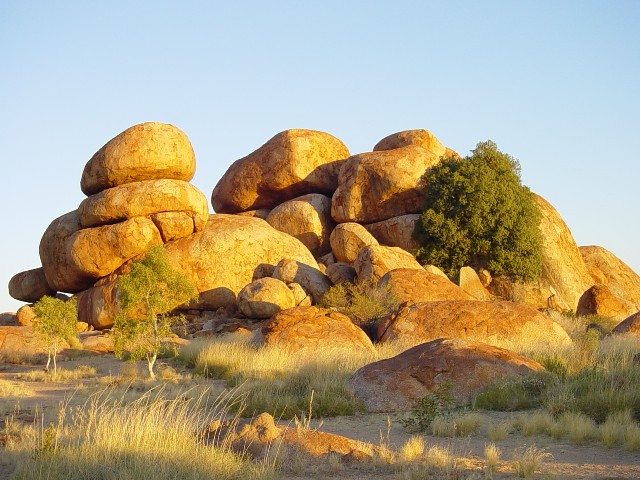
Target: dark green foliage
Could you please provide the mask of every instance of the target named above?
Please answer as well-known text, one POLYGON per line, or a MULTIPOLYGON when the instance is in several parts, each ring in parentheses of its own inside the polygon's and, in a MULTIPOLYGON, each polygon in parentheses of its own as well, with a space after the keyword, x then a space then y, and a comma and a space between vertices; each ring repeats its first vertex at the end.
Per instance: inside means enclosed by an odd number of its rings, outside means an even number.
POLYGON ((420 245, 416 252, 417 258, 424 264, 432 264, 441 268, 451 278, 456 278, 461 267, 469 265, 476 269, 485 268, 495 275, 508 275, 519 280, 531 280, 540 276, 542 267, 542 238, 538 227, 541 215, 530 190, 521 184, 519 163, 512 157, 498 150, 495 143, 489 141, 478 144, 472 155, 463 159, 455 158, 444 159, 437 165, 429 169, 422 178, 426 195, 425 209, 414 233, 420 245))
POLYGON ((127 351, 133 360, 145 358, 148 363, 150 377, 154 378, 153 366, 162 349, 162 341, 171 334, 171 326, 182 319, 178 316, 170 315, 171 311, 183 304, 188 302, 197 294, 197 290, 190 280, 172 269, 168 262, 166 252, 162 246, 151 248, 144 258, 133 263, 131 272, 118 278, 118 284, 120 311, 115 320, 113 331, 116 354, 121 358, 127 351))
POLYGON ((401 419, 400 422, 407 431, 420 432, 427 431, 436 417, 447 414, 449 410, 454 404, 454 400, 451 393, 452 387, 450 383, 444 383, 438 385, 432 393, 418 400, 415 406, 413 407, 409 416, 401 419))
POLYGON ((512 411, 521 410, 539 407, 543 401, 543 397, 548 388, 555 383, 553 375, 547 372, 540 372, 531 374, 526 376, 508 377, 494 383, 476 397, 474 404, 474 408, 499 411, 512 411))

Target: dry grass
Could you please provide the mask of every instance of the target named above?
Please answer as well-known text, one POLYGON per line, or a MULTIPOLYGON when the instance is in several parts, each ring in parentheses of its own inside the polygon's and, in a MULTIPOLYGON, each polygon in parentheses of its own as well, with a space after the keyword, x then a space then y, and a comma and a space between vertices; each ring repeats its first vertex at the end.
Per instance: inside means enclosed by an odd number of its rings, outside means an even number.
POLYGON ((488 438, 494 442, 505 440, 509 433, 510 427, 510 423, 505 421, 501 421, 503 422, 493 423, 488 427, 487 432, 488 438))
POLYGON ((400 448, 399 453, 399 459, 405 462, 410 462, 415 461, 422 457, 425 451, 425 445, 424 438, 418 435, 414 435, 400 448))
POLYGON ((517 448, 513 453, 512 466, 513 469, 520 478, 530 478, 537 472, 541 471, 544 461, 551 458, 551 454, 535 446, 517 448))
POLYGON ((466 437, 475 434, 479 431, 482 424, 482 416, 475 412, 468 412, 463 414, 439 416, 435 417, 431 424, 431 430, 434 436, 449 437, 466 437))
POLYGON ((0 398, 15 397, 23 397, 32 395, 33 391, 27 387, 17 382, 8 380, 0 379, 0 398))
POLYGON ((499 463, 501 451, 494 443, 490 443, 485 445, 484 452, 485 468, 485 472, 489 477, 497 471, 499 463))
POLYGON ((18 377, 22 380, 34 382, 64 382, 96 377, 97 373, 96 368, 84 365, 81 365, 71 370, 59 368, 56 373, 52 370, 48 371, 36 370, 18 375, 18 377))

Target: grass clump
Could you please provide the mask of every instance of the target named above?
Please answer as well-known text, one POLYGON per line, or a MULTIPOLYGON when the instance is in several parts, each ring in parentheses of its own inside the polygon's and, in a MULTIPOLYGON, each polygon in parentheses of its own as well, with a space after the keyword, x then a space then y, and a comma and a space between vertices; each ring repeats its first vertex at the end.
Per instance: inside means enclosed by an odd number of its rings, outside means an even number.
POLYGON ((17 382, 1 379, 0 380, 0 398, 14 397, 18 396, 23 397, 32 395, 33 391, 30 389, 18 384, 17 382))
POLYGON ((487 477, 491 478, 492 474, 496 472, 498 468, 501 450, 492 442, 485 445, 484 452, 485 466, 485 470, 487 477))
POLYGON ((426 446, 423 437, 414 435, 402 446, 399 452, 399 456, 401 460, 407 462, 411 462, 416 460, 422 457, 425 451, 426 446))
POLYGON ((522 447, 515 450, 513 455, 512 468, 520 478, 531 478, 536 472, 540 470, 545 460, 551 458, 551 454, 535 446, 530 446, 528 447, 522 447))
POLYGON ((64 369, 60 368, 53 371, 32 371, 18 375, 21 380, 35 382, 64 382, 96 377, 98 371, 93 367, 85 365, 81 365, 74 369, 64 369))
POLYGON ((474 434, 478 432, 481 426, 482 420, 480 415, 472 412, 456 415, 452 415, 438 416, 433 419, 431 426, 431 430, 434 436, 453 437, 466 437, 474 434))
POLYGON ((554 377, 546 372, 538 372, 526 376, 512 377, 508 377, 495 382, 477 396, 474 401, 474 408, 489 410, 506 411, 514 411, 535 408, 541 405, 544 391, 554 382, 554 377))

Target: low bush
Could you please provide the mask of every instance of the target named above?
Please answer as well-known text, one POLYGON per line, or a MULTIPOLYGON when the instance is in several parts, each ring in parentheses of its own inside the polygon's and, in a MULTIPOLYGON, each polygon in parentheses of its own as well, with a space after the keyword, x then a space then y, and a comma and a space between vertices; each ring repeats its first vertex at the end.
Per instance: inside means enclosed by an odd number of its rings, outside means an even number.
POLYGON ((407 431, 417 431, 422 432, 430 430, 433 422, 437 417, 448 414, 450 409, 454 404, 454 400, 451 393, 452 387, 450 383, 444 383, 438 385, 431 394, 425 396, 418 400, 408 416, 400 419, 400 422, 407 431))
POLYGON ((489 386, 486 390, 477 395, 473 404, 474 408, 489 410, 506 411, 512 411, 536 408, 541 405, 544 391, 555 382, 554 377, 547 372, 540 372, 524 376, 508 377, 498 381, 489 386))

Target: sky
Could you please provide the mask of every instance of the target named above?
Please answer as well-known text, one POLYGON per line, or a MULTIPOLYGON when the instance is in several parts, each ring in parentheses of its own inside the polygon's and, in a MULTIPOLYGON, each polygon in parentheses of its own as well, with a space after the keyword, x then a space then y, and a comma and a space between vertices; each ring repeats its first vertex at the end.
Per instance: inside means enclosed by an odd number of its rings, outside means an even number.
POLYGON ((353 154, 370 151, 380 138, 406 129, 428 129, 447 146, 466 156, 478 142, 490 139, 521 163, 523 183, 552 203, 569 226, 578 245, 602 245, 640 273, 638 182, 640 178, 639 130, 640 92, 640 2, 634 0, 390 1, 361 0, 285 1, 45 1, 1 0, 0 7, 0 160, 2 167, 0 206, 4 225, 0 240, 0 312, 17 310, 23 303, 9 298, 7 286, 13 274, 40 266, 37 244, 51 220, 78 207, 84 196, 78 187, 85 163, 110 139, 132 125, 148 121, 171 123, 187 133, 196 152, 197 170, 192 183, 208 196, 231 162, 250 153, 280 131, 294 127, 325 131, 343 140, 353 154))

